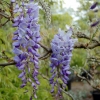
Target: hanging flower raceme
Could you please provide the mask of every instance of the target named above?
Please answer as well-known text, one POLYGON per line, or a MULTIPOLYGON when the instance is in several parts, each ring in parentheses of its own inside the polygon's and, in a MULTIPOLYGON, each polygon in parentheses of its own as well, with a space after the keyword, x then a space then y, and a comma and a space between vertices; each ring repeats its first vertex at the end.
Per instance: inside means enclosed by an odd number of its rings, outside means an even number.
POLYGON ((14 22, 13 26, 16 27, 17 27, 17 29, 14 33, 13 41, 14 39, 13 47, 13 51, 15 55, 14 60, 17 64, 16 65, 18 69, 22 71, 23 72, 19 75, 19 79, 20 78, 22 79, 22 83, 21 87, 23 87, 28 83, 26 82, 30 82, 33 88, 34 88, 33 93, 34 91, 34 95, 36 98, 36 93, 35 93, 37 89, 37 85, 39 85, 40 84, 37 77, 38 73, 39 65, 39 56, 38 52, 39 46, 40 48, 39 42, 41 38, 40 37, 40 32, 39 34, 40 26, 37 24, 39 12, 39 8, 37 4, 36 4, 31 0, 27 3, 23 2, 20 3, 23 4, 19 6, 18 3, 15 3, 16 7, 15 5, 14 12, 18 15, 15 19, 14 17, 14 22))
POLYGON ((50 79, 50 84, 52 85, 52 89, 51 92, 54 92, 54 86, 58 86, 58 93, 59 97, 61 95, 61 91, 59 81, 59 79, 62 80, 63 84, 61 84, 65 87, 69 79, 69 75, 71 72, 69 71, 70 67, 70 62, 72 54, 73 47, 76 40, 76 39, 71 38, 72 33, 72 29, 70 28, 66 34, 64 31, 63 31, 59 29, 58 34, 55 35, 54 38, 51 43, 52 54, 50 59, 51 61, 51 66, 50 64, 52 76, 50 79))

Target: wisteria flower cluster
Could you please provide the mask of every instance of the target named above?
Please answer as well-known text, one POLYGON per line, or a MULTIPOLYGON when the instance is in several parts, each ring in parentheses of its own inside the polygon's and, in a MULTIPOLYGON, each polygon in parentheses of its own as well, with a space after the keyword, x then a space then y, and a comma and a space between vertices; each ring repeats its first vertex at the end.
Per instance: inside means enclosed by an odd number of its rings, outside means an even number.
POLYGON ((15 2, 14 14, 15 12, 17 16, 18 15, 15 19, 14 17, 14 22, 13 26, 16 27, 17 27, 17 29, 14 33, 13 41, 14 39, 13 47, 13 51, 15 55, 14 60, 17 64, 16 65, 18 69, 22 71, 22 72, 19 76, 20 79, 21 77, 22 83, 21 87, 24 87, 27 83, 27 82, 31 83, 32 87, 34 88, 33 93, 34 91, 34 95, 36 98, 36 93, 35 93, 37 89, 37 85, 39 85, 40 84, 37 77, 38 73, 39 65, 39 56, 38 52, 39 46, 40 48, 39 42, 41 38, 40 37, 40 32, 39 34, 40 27, 37 23, 38 21, 39 9, 38 5, 31 0, 26 3, 27 2, 21 2, 21 5, 19 5, 17 1, 12 0, 14 4, 15 2), (32 77, 34 78, 31 78, 32 77))
POLYGON ((50 59, 51 61, 51 66, 50 64, 52 76, 50 79, 50 83, 52 87, 51 93, 52 92, 54 92, 54 86, 58 86, 58 93, 57 93, 60 97, 61 95, 61 93, 59 81, 58 79, 61 79, 63 83, 63 87, 65 87, 69 79, 69 75, 71 72, 69 71, 70 67, 70 62, 72 54, 73 47, 75 42, 77 39, 75 39, 71 38, 72 33, 72 29, 70 28, 66 34, 63 30, 59 29, 58 34, 55 35, 54 38, 51 43, 52 54, 50 59))
MULTIPOLYGON (((14 60, 16 63, 17 68, 23 72, 19 75, 19 79, 20 77, 22 81, 22 83, 21 87, 25 87, 28 82, 31 83, 32 87, 34 88, 33 93, 35 98, 37 98, 36 94, 37 86, 38 85, 40 84, 37 77, 38 73, 39 65, 39 55, 38 50, 40 46, 39 43, 41 39, 40 36, 40 32, 39 34, 40 26, 36 23, 38 22, 39 8, 37 4, 33 2, 33 0, 26 2, 21 1, 21 3, 17 3, 19 2, 15 0, 10 0, 15 4, 14 11, 15 15, 17 15, 18 16, 14 18, 14 22, 13 26, 16 27, 17 27, 17 29, 14 33, 13 42, 13 51, 15 55, 14 60)), ((63 86, 65 88, 67 83, 69 79, 69 75, 71 72, 69 71, 70 67, 70 62, 72 54, 73 47, 76 40, 71 37, 72 33, 72 29, 71 28, 67 31, 69 32, 64 32, 64 31, 59 29, 59 30, 58 34, 55 35, 53 41, 52 39, 51 46, 52 52, 50 60, 51 62, 51 66, 50 64, 52 76, 50 79, 50 84, 52 85, 52 89, 51 92, 54 92, 54 86, 58 86, 58 91, 57 95, 61 96, 61 90, 59 82, 59 79, 62 80, 63 86)), ((32 100, 32 96, 31 95, 30 100, 32 100)))

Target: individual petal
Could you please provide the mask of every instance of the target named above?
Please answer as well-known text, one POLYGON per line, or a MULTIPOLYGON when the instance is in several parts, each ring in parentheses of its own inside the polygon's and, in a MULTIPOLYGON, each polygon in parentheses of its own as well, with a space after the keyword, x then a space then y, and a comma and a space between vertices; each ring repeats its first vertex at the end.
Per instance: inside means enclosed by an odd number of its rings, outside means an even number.
POLYGON ((15 30, 14 35, 18 35, 18 31, 16 31, 15 30))
POLYGON ((20 62, 22 60, 17 56, 15 56, 14 59, 15 62, 20 62))
POLYGON ((66 72, 68 75, 72 73, 70 71, 66 71, 66 72))
POLYGON ((27 30, 26 29, 28 26, 28 24, 24 22, 23 22, 19 24, 19 28, 23 30, 27 30))
POLYGON ((34 48, 36 48, 36 49, 40 48, 40 46, 37 42, 37 44, 35 44, 34 48))
POLYGON ((96 2, 89 8, 92 9, 93 9, 97 6, 98 2, 96 2))
POLYGON ((69 65, 67 66, 63 66, 62 69, 64 71, 69 70, 70 66, 69 65))
POLYGON ((23 64, 17 68, 20 70, 24 70, 25 66, 25 64, 23 64))
POLYGON ((64 76, 65 80, 67 80, 68 82, 69 78, 69 77, 65 75, 64 76))
POLYGON ((38 75, 38 70, 36 68, 33 73, 33 75, 34 77, 38 75))
POLYGON ((32 46, 36 45, 34 41, 30 39, 28 44, 30 45, 28 46, 32 46))
POLYGON ((16 21, 13 25, 13 27, 18 27, 19 23, 19 21, 16 21))
POLYGON ((100 22, 99 20, 97 21, 92 24, 91 23, 91 27, 93 27, 97 26, 100 22))
POLYGON ((26 84, 24 82, 20 87, 22 88, 26 86, 26 84))
POLYGON ((23 51, 17 48, 14 48, 13 51, 16 55, 19 55, 23 53, 23 51))
POLYGON ((22 78, 25 74, 25 72, 23 72, 17 77, 22 78))
POLYGON ((11 40, 18 40, 18 35, 14 35, 13 39, 11 40))
POLYGON ((36 85, 33 81, 32 84, 32 88, 33 86, 35 90, 36 89, 36 85))
POLYGON ((35 84, 40 85, 40 82, 38 81, 35 82, 37 83, 35 84))
POLYGON ((17 41, 13 43, 13 47, 14 45, 15 47, 20 45, 19 41, 17 41))
POLYGON ((49 92, 54 93, 54 88, 51 88, 53 89, 49 92))
POLYGON ((68 79, 67 81, 66 79, 62 77, 63 78, 61 78, 64 83, 67 84, 68 79))
POLYGON ((32 96, 31 95, 30 100, 32 100, 32 96))
POLYGON ((56 66, 58 65, 58 59, 56 58, 50 58, 51 62, 56 66))
POLYGON ((34 98, 37 98, 37 96, 38 95, 34 94, 34 98))

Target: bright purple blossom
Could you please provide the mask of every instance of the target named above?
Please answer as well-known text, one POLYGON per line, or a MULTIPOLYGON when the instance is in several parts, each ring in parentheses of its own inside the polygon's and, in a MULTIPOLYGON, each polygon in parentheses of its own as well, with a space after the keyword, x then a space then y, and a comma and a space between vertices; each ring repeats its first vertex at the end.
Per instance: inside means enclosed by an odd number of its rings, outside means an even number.
MULTIPOLYGON (((62 80, 63 84, 67 84, 67 83, 69 79, 69 75, 71 72, 69 71, 70 67, 70 62, 72 54, 73 47, 76 40, 76 39, 71 38, 72 33, 72 29, 70 28, 66 34, 64 31, 63 31, 59 29, 58 34, 55 35, 54 38, 51 43, 52 54, 50 59, 51 61, 51 66, 50 64, 52 76, 50 79, 50 84, 52 85, 52 89, 51 92, 54 92, 54 86, 58 84, 59 84, 58 81, 58 79, 55 80, 55 78, 60 78, 62 80)), ((61 95, 60 93, 61 91, 59 87, 58 92, 59 97, 61 95)))
MULTIPOLYGON (((33 0, 29 1, 28 3, 22 2, 22 6, 17 4, 16 5, 14 9, 15 14, 18 13, 19 13, 19 17, 18 15, 15 19, 14 17, 14 22, 13 26, 18 28, 14 33, 13 41, 14 39, 13 47, 13 51, 15 55, 14 60, 17 64, 16 65, 19 70, 22 70, 22 73, 18 77, 22 79, 22 83, 21 87, 23 87, 28 83, 26 82, 30 82, 31 83, 33 88, 34 88, 34 91, 37 90, 37 85, 39 85, 40 84, 37 77, 38 73, 39 65, 39 56, 38 52, 39 46, 40 48, 39 42, 41 38, 40 39, 40 34, 39 29, 40 31, 40 26, 36 23, 38 22, 39 8, 37 4, 33 4, 35 3, 31 1, 33 0), (30 81, 28 76, 32 76, 34 80, 34 81, 31 80, 30 78, 30 81), (24 7, 24 11, 23 9, 22 7, 24 7), (33 85, 34 82, 34 87, 33 85), (30 75, 27 75, 28 74, 30 75)), ((36 97, 35 91, 34 93, 35 97, 36 97)))

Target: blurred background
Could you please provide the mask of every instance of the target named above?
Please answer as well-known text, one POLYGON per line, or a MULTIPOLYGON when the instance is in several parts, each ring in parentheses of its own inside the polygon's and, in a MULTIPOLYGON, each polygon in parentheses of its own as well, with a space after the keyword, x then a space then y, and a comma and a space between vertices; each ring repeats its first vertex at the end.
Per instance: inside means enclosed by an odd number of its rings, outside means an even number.
MULTIPOLYGON (((45 2, 47 2, 50 7, 51 12, 51 16, 47 15, 40 5, 39 23, 41 27, 40 32, 42 38, 41 43, 50 48, 50 43, 55 34, 57 34, 59 28, 60 28, 66 31, 66 26, 71 26, 73 29, 74 33, 80 32, 85 33, 89 36, 93 35, 95 31, 95 28, 91 28, 90 26, 93 22, 97 21, 98 18, 100 18, 100 11, 96 12, 90 10, 90 7, 96 0, 45 0, 45 2), (51 24, 47 25, 48 20, 49 18, 47 17, 51 17, 51 24)), ((21 82, 21 81, 18 77, 18 76, 20 72, 14 65, 12 66, 8 66, 4 67, 0 66, 0 100, 29 100, 31 93, 30 93, 31 89, 29 85, 28 85, 24 88, 20 88, 21 82), (29 92, 26 92, 26 90, 30 90, 29 92)), ((10 21, 3 25, 1 25, 7 21, 8 20, 0 15, 0 63, 12 62, 14 55, 12 51, 12 42, 13 33, 16 29, 12 27, 12 22, 10 21)), ((91 56, 92 57, 96 56, 95 57, 99 59, 99 47, 96 48, 91 50, 81 49, 74 49, 72 59, 70 64, 71 68, 75 68, 76 70, 76 74, 78 70, 80 74, 80 68, 82 67, 88 71, 90 68, 91 61, 88 63, 86 63, 86 59, 91 56)), ((73 70, 72 72, 72 76, 69 77, 71 77, 73 82, 72 85, 70 92, 76 100, 92 100, 92 98, 90 92, 93 89, 85 82, 83 82, 75 77, 73 70)), ((51 88, 49 82, 46 80, 40 75, 39 74, 39 79, 40 83, 41 83, 37 92, 37 96, 38 96, 37 100, 60 100, 53 96, 50 92, 51 88)), ((47 77, 51 77, 50 70, 49 64, 50 65, 49 59, 51 58, 47 58, 47 59, 40 61, 40 72, 47 77)), ((10 0, 1 0, 0 3, 0 12, 4 12, 9 15, 9 11, 10 11, 8 3, 10 3, 10 0)), ((100 38, 100 29, 97 30, 95 36, 97 36, 99 40, 100 38)), ((62 100, 70 100, 72 99, 68 96, 64 94, 64 99, 62 100)), ((78 41, 83 43, 88 42, 88 40, 82 39, 78 39, 78 41)), ((41 49, 39 51, 41 55, 45 53, 45 50, 41 49)), ((98 2, 99 4, 100 2, 100 1, 97 0, 98 2)), ((100 69, 98 66, 98 70, 100 69)))

